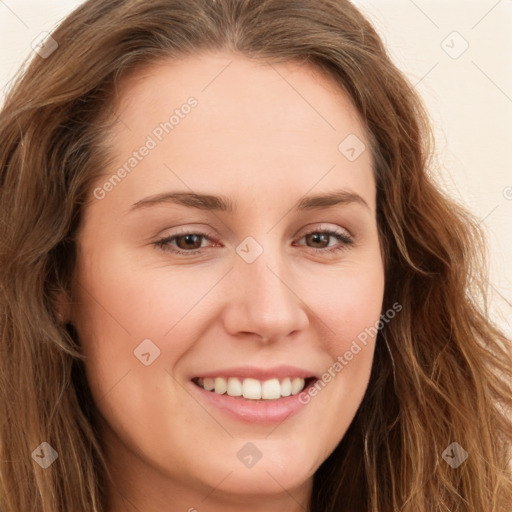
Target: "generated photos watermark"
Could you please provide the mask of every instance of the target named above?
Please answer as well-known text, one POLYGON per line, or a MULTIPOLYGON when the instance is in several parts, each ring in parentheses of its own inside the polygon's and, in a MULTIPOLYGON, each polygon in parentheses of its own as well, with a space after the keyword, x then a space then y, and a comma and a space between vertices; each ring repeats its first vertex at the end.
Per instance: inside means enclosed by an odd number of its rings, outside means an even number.
POLYGON ((385 313, 381 315, 379 320, 372 326, 366 328, 358 334, 357 338, 353 340, 350 347, 343 355, 339 355, 332 365, 324 372, 315 384, 299 394, 298 399, 301 404, 305 405, 309 403, 312 397, 314 397, 345 368, 356 355, 360 353, 363 347, 367 345, 368 339, 376 336, 379 330, 383 328, 388 323, 402 310, 402 305, 396 302, 385 313))
POLYGON ((94 189, 93 194, 96 199, 101 200, 110 192, 137 167, 142 160, 164 140, 165 136, 169 134, 191 113, 192 109, 197 107, 199 103, 195 97, 191 97, 179 108, 175 109, 174 113, 166 120, 157 125, 147 137, 143 145, 136 150, 134 150, 132 154, 117 171, 100 186, 94 189))

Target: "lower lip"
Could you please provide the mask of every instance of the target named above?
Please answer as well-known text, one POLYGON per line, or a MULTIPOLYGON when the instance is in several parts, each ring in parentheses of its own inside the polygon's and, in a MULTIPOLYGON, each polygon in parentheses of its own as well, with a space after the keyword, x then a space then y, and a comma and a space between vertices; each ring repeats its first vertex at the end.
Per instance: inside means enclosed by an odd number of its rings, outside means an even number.
POLYGON ((239 421, 250 423, 263 424, 281 423, 286 419, 296 414, 305 407, 306 403, 304 404, 299 401, 299 396, 315 384, 316 380, 314 380, 298 394, 280 398, 280 399, 260 401, 245 399, 242 397, 232 397, 226 394, 218 394, 213 391, 207 391, 194 383, 189 382, 197 395, 210 406, 239 421))

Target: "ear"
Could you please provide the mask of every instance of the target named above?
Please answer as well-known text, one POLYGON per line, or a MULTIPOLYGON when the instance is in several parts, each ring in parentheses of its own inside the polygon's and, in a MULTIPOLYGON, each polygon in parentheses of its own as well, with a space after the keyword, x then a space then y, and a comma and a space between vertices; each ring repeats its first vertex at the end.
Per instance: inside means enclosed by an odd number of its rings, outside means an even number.
POLYGON ((54 294, 53 298, 54 310, 57 317, 59 323, 66 324, 71 322, 71 317, 72 313, 71 302, 70 298, 66 292, 62 291, 54 294))

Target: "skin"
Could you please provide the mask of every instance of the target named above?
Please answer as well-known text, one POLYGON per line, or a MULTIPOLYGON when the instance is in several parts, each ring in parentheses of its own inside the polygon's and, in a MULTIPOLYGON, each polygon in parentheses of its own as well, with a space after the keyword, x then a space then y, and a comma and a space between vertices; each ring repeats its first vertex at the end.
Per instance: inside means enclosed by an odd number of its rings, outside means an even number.
POLYGON ((215 53, 158 63, 123 81, 116 112, 120 120, 111 133, 113 163, 96 185, 100 187, 143 144, 150 133, 193 95, 199 104, 122 180, 100 200, 91 195, 79 232, 74 304, 61 312, 75 324, 87 358, 87 375, 94 399, 105 422, 103 432, 110 469, 117 485, 108 485, 109 512, 218 511, 303 511, 311 495, 313 474, 341 440, 358 409, 368 384, 376 340, 369 338, 368 343, 305 408, 276 426, 243 423, 190 397, 191 378, 205 372, 231 366, 295 365, 321 375, 347 350, 360 332, 378 322, 382 307, 384 271, 375 215, 376 191, 369 149, 350 162, 337 148, 348 134, 354 134, 369 147, 364 128, 348 98, 331 79, 308 66, 296 63, 270 64, 229 53, 215 53), (236 203, 236 212, 209 211, 168 203, 133 209, 132 205, 149 196, 169 191, 223 194, 236 203), (340 188, 359 195, 368 205, 356 202, 299 212, 292 208, 305 195, 329 193, 340 188), (182 233, 204 232, 216 239, 200 238, 188 250, 202 249, 202 253, 187 257, 170 251, 188 249, 183 237, 167 244, 167 250, 154 244, 160 239, 182 233), (250 235, 264 251, 252 264, 244 260, 235 250, 250 235), (146 367, 133 352, 147 338, 160 349, 160 356, 146 367), (244 466, 236 454, 248 441, 257 446, 263 456, 251 469, 244 466), (319 240, 305 234, 328 228, 352 237, 354 244, 347 245, 331 236, 319 240))

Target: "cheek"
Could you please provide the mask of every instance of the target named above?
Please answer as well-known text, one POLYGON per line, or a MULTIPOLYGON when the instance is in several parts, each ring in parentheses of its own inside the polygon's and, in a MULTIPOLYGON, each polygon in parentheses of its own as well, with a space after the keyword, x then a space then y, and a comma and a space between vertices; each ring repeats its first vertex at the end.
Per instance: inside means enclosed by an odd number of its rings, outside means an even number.
POLYGON ((379 255, 375 252, 375 256, 354 266, 348 265, 344 272, 335 278, 336 285, 326 288, 323 293, 317 292, 310 297, 316 305, 316 311, 326 327, 323 348, 329 355, 330 362, 326 367, 316 390, 303 399, 318 401, 320 408, 328 411, 332 418, 324 424, 332 426, 332 436, 340 436, 340 420, 346 421, 345 428, 347 428, 360 403, 368 385, 381 314, 384 289, 384 271, 379 255))
POLYGON ((315 439, 316 432, 323 432, 323 441, 319 440, 315 441, 314 451, 318 454, 318 462, 323 461, 344 436, 357 411, 366 392, 371 372, 381 310, 384 281, 379 269, 364 274, 345 279, 343 285, 330 292, 331 301, 324 300, 325 307, 322 318, 329 327, 330 333, 325 336, 323 349, 329 354, 330 361, 315 386, 301 394, 301 401, 320 412, 310 423, 308 427, 311 433, 311 439, 315 439))
POLYGON ((92 253, 83 263, 80 278, 80 316, 88 320, 82 322, 87 332, 94 328, 95 337, 100 338, 110 337, 112 342, 118 338, 124 345, 152 337, 160 339, 172 335, 173 330, 208 290, 212 286, 205 279, 193 278, 189 271, 162 267, 149 268, 119 247, 108 252, 92 253), (116 338, 111 337, 116 332, 116 338))
POLYGON ((331 334, 325 337, 323 349, 330 355, 331 364, 325 369, 324 378, 325 383, 336 382, 336 386, 342 394, 348 391, 353 395, 363 394, 370 374, 382 305, 382 297, 383 283, 378 280, 355 279, 351 282, 347 280, 342 290, 333 295, 331 305, 323 318, 330 328, 331 334))
MULTIPOLYGON (((167 393, 174 367, 193 347, 208 324, 208 320, 216 317, 209 305, 215 303, 215 295, 207 296, 219 276, 213 272, 193 273, 182 268, 169 269, 163 266, 149 268, 120 249, 113 249, 109 251, 92 251, 81 261, 78 291, 79 310, 73 321, 79 333, 85 355, 88 359, 86 365, 89 385, 101 412, 123 431, 123 422, 138 424, 143 410, 145 423, 154 421, 164 412, 158 401, 163 390, 167 393), (118 411, 119 419, 113 413, 114 409, 118 411)), ((173 397, 166 396, 165 401, 172 404, 173 397)))
POLYGON ((384 271, 380 258, 378 254, 365 265, 361 264, 348 267, 331 279, 325 282, 334 284, 324 287, 324 292, 316 291, 310 299, 316 304, 318 314, 328 328, 326 335, 326 349, 330 354, 334 358, 350 349, 352 341, 356 339, 367 339, 370 343, 375 336, 370 336, 368 332, 375 334, 374 329, 378 324, 381 313, 384 290, 384 271))

